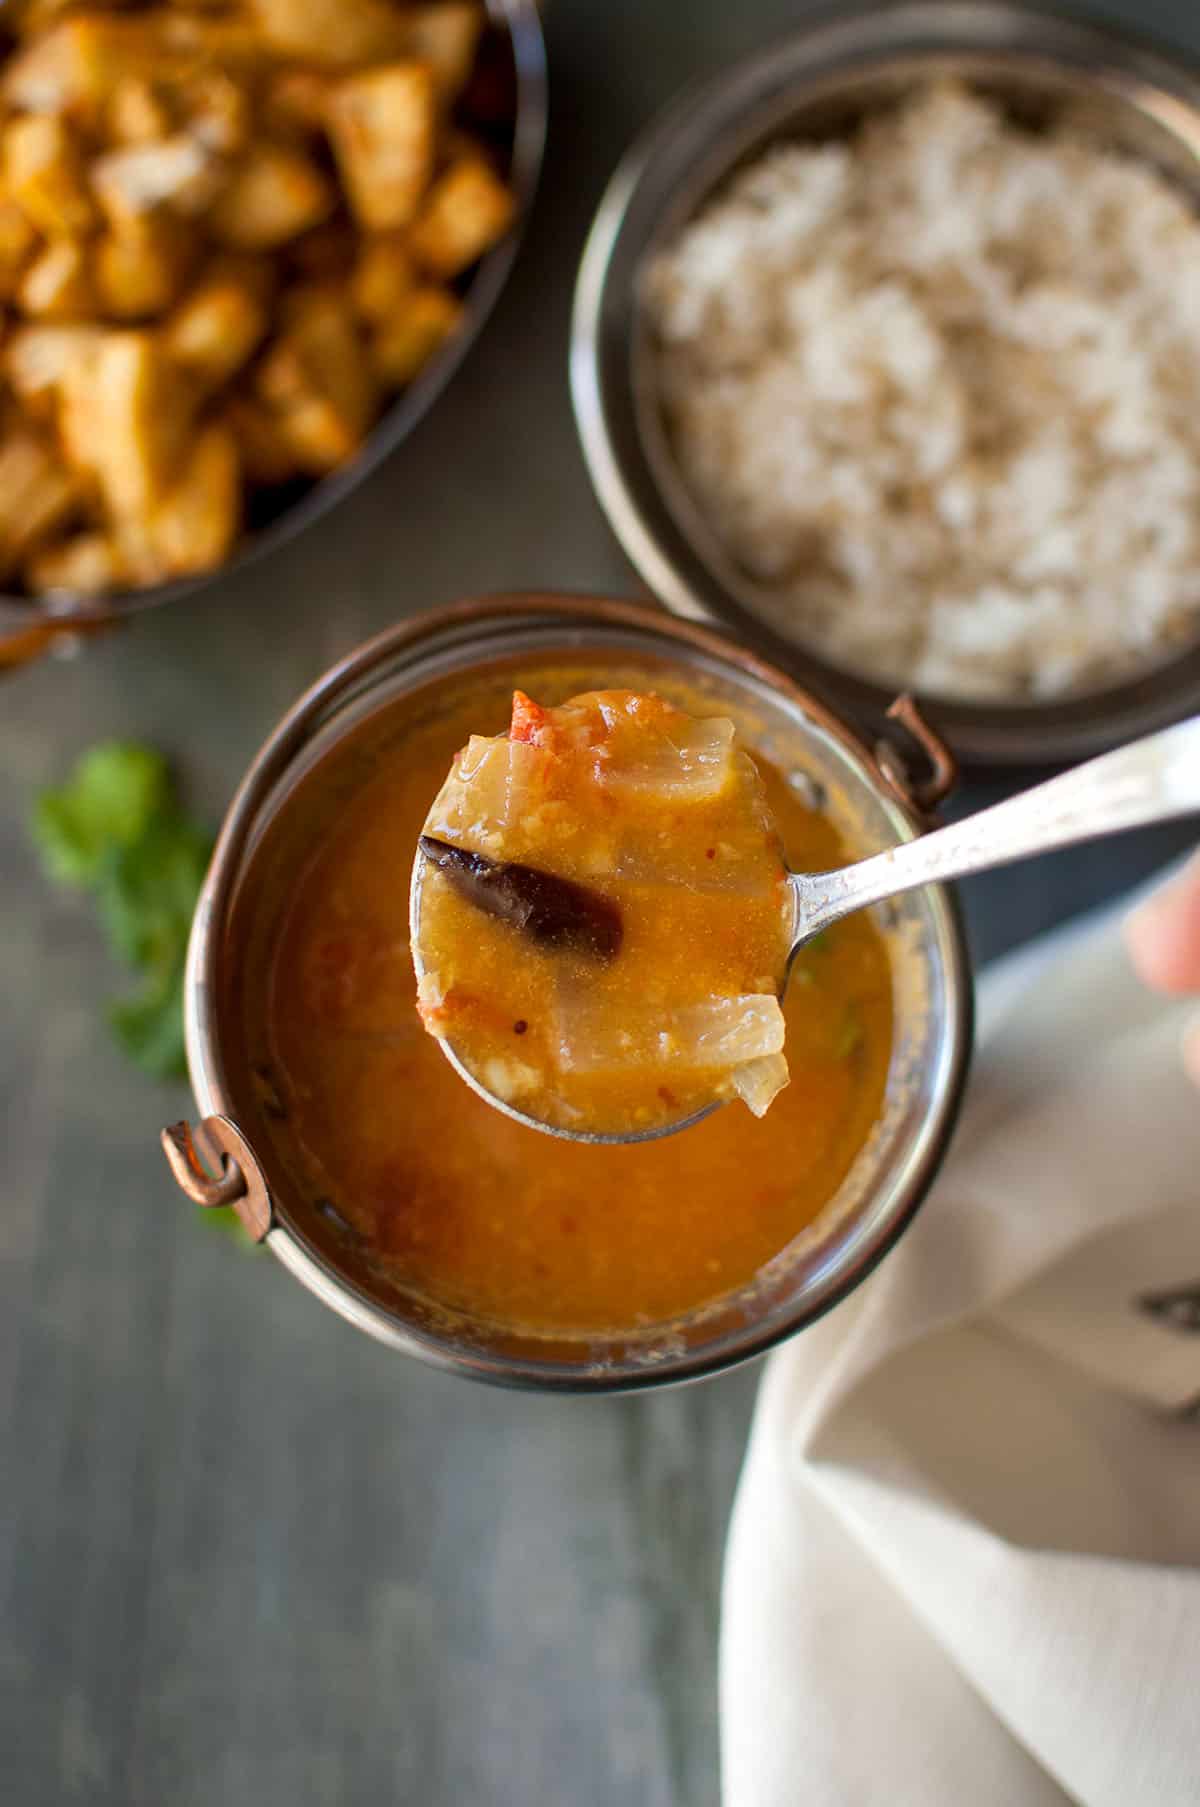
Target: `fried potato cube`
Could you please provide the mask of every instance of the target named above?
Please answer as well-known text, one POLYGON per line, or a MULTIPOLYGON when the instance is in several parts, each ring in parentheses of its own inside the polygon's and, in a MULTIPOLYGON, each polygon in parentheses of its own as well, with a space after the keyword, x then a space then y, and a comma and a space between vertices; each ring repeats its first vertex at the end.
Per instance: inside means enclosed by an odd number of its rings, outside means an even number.
POLYGON ((415 217, 433 172, 437 115, 432 73, 422 62, 402 62, 352 75, 337 84, 329 98, 328 130, 353 211, 367 230, 385 231, 403 227, 415 217))
POLYGON ((266 81, 262 99, 262 117, 267 126, 286 135, 314 135, 323 131, 328 98, 332 84, 330 74, 306 67, 285 67, 276 70, 266 81))
POLYGON ((190 293, 163 328, 164 341, 171 355, 190 373, 199 388, 209 393, 221 387, 248 359, 263 336, 268 322, 267 282, 253 280, 252 274, 238 269, 232 262, 227 269, 217 268, 190 293))
POLYGON ((15 293, 23 271, 37 243, 37 234, 24 213, 13 203, 7 200, 0 200, 0 300, 10 300, 15 293))
POLYGON ((337 468, 350 457, 358 442, 349 436, 333 405, 324 397, 314 397, 289 407, 277 417, 278 428, 287 440, 297 471, 309 476, 321 476, 337 468))
POLYGON ((109 96, 121 81, 146 73, 154 65, 155 33, 151 24, 142 17, 121 18, 108 14, 79 14, 68 16, 43 35, 32 37, 5 65, 2 82, 4 96, 10 106, 35 114, 70 114, 91 127, 99 122, 109 96))
POLYGON ((97 157, 91 167, 92 184, 105 213, 117 227, 165 207, 187 217, 198 215, 210 206, 227 177, 227 166, 215 151, 185 130, 159 142, 122 147, 97 157))
POLYGON ((106 117, 107 135, 117 147, 149 146, 185 134, 209 151, 230 155, 244 148, 251 132, 251 105, 248 90, 218 68, 203 63, 172 69, 168 60, 157 77, 130 78, 118 84, 109 100, 106 117))
POLYGON ((127 583, 130 573, 114 539, 103 531, 81 532, 43 547, 32 554, 25 564, 24 575, 27 586, 35 595, 51 593, 89 597, 104 595, 120 589, 127 583))
POLYGON ((162 85, 146 77, 137 76, 118 81, 110 97, 106 111, 107 136, 117 146, 127 146, 157 142, 167 138, 173 132, 176 122, 176 113, 162 85))
POLYGON ((244 150, 250 141, 252 130, 251 98, 246 88, 217 68, 203 68, 180 86, 180 100, 191 135, 212 150, 227 155, 233 155, 244 150))
POLYGON ((199 431, 184 460, 179 476, 149 518, 148 536, 156 562, 156 579, 184 576, 211 569, 226 560, 239 531, 241 515, 241 472, 237 443, 229 425, 216 421, 199 431))
POLYGON ((50 236, 76 236, 87 232, 94 220, 94 210, 84 182, 77 143, 69 125, 55 116, 30 115, 11 119, 3 133, 4 181, 9 196, 37 229, 50 236))
POLYGON ((259 394, 272 410, 292 446, 299 469, 319 475, 346 460, 363 440, 374 416, 377 400, 375 381, 349 307, 339 295, 319 289, 308 295, 294 298, 287 325, 268 352, 258 372, 259 394))
POLYGON ((25 315, 43 319, 65 321, 85 319, 95 312, 96 300, 84 246, 74 239, 59 238, 51 241, 38 253, 23 275, 16 296, 18 305, 25 315))
POLYGON ((416 283, 414 263, 401 235, 380 235, 363 240, 350 285, 351 299, 360 316, 367 321, 383 323, 395 316, 407 301, 416 283))
POLYGON ((253 146, 237 168, 210 215, 210 228, 218 241, 234 249, 263 250, 278 247, 327 218, 337 202, 333 187, 310 157, 297 148, 263 141, 253 146))
POLYGON ((278 485, 297 475, 299 469, 295 448, 284 426, 274 412, 251 396, 233 395, 226 404, 224 417, 236 440, 245 477, 252 483, 267 486, 278 485))
POLYGON ((276 53, 327 66, 344 67, 393 59, 404 52, 406 31, 401 12, 383 0, 251 0, 251 8, 264 42, 276 53))
POLYGON ((436 180, 409 235, 412 253, 425 268, 446 280, 459 274, 508 231, 514 217, 515 203, 510 191, 481 157, 467 155, 452 165, 436 180))
POLYGON ((28 551, 69 517, 81 501, 80 485, 58 457, 49 443, 31 428, 18 426, 0 442, 0 581, 8 578, 28 551))
POLYGON ((408 54, 428 64, 432 70, 436 87, 443 104, 451 103, 461 91, 470 76, 484 21, 483 8, 474 0, 442 0, 438 3, 410 8, 404 17, 407 30, 406 50, 408 54))
POLYGON ((62 377, 59 419, 63 447, 73 467, 94 477, 110 512, 118 521, 144 518, 165 494, 175 475, 190 431, 193 397, 186 375, 170 357, 157 335, 146 329, 103 330, 84 356, 69 364, 62 377))
POLYGON ((4 349, 3 369, 13 392, 28 413, 37 416, 52 417, 65 371, 71 363, 83 356, 94 343, 100 329, 90 325, 24 325, 16 328, 4 349))
POLYGON ((455 331, 462 317, 462 305, 454 295, 443 289, 424 287, 413 290, 399 310, 389 318, 380 321, 371 341, 372 364, 381 382, 389 388, 399 388, 410 382, 455 331))
POLYGON ((119 321, 134 321, 158 316, 174 304, 186 281, 196 247, 191 229, 178 217, 157 212, 109 230, 95 244, 93 254, 93 280, 101 312, 119 321))

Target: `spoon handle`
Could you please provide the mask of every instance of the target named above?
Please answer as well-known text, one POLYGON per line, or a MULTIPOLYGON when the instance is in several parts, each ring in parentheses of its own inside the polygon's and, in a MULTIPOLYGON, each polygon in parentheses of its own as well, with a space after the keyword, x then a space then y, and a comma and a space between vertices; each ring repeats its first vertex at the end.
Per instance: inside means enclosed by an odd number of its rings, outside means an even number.
POLYGON ((1200 715, 1093 760, 1003 802, 851 866, 831 872, 792 876, 796 905, 796 945, 853 911, 927 883, 952 880, 1096 837, 1200 811, 1200 715))

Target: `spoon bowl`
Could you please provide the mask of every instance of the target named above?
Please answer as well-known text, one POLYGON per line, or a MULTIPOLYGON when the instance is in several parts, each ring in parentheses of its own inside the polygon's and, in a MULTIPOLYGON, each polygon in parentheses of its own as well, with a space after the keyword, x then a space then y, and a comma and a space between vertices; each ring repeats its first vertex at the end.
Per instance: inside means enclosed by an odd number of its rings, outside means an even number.
MULTIPOLYGON (((787 874, 794 905, 791 945, 779 989, 782 996, 794 958, 809 941, 847 915, 923 885, 960 878, 1091 839, 1200 811, 1200 717, 1196 717, 1087 763, 990 808, 844 868, 824 872, 787 874)), ((439 1044, 459 1076, 493 1107, 526 1126, 567 1140, 615 1145, 654 1140, 692 1127, 726 1100, 640 1130, 578 1130, 545 1121, 519 1109, 490 1090, 445 1037, 439 1044)), ((431 851, 423 844, 416 853, 410 895, 411 941, 418 979, 423 976, 420 933, 421 893, 431 851)))

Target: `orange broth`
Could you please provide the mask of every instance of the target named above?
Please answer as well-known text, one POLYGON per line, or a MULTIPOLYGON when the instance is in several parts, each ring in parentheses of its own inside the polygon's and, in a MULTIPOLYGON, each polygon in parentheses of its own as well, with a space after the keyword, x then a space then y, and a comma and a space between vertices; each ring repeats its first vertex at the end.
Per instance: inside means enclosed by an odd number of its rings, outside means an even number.
MULTIPOLYGON (((500 1326, 581 1335, 636 1329, 693 1309, 750 1281, 830 1201, 881 1113, 893 1033, 890 964, 881 934, 866 917, 849 918, 800 955, 784 1003, 791 1082, 760 1120, 736 1103, 672 1138, 625 1147, 590 1146, 551 1139, 496 1112, 466 1087, 420 1024, 408 938, 408 884, 416 841, 454 753, 480 724, 468 701, 378 753, 348 736, 307 784, 325 800, 309 806, 308 862, 285 883, 286 907, 238 983, 244 1038, 272 1100, 260 1126, 309 1206, 334 1211, 390 1281, 427 1301, 500 1326)), ((802 870, 833 866, 847 857, 834 830, 769 766, 757 761, 789 864, 802 870)))

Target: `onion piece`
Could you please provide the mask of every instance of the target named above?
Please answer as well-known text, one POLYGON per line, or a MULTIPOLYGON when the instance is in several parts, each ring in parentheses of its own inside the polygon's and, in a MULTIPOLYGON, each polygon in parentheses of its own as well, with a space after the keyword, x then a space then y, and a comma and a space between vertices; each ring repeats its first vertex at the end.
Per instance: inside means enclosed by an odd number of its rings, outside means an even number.
POLYGON ((488 1092, 506 1102, 510 1102, 538 1089, 542 1078, 535 1067, 512 1057, 491 1056, 483 1061, 478 1076, 488 1092))
POLYGON ((734 1070, 731 1080, 735 1090, 756 1117, 762 1117, 780 1091, 789 1083, 789 1072, 786 1060, 780 1052, 746 1062, 734 1070))
POLYGON ((734 724, 726 718, 695 718, 655 694, 613 690, 586 693, 545 712, 546 726, 538 734, 562 756, 583 755, 593 762, 595 776, 608 790, 652 794, 676 803, 711 799, 722 792, 734 772, 734 724))
POLYGON ((481 842, 491 850, 503 843, 504 837, 535 805, 547 755, 533 744, 473 735, 457 756, 426 823, 427 833, 465 843, 481 842))
POLYGON ((638 730, 637 753, 620 748, 600 774, 605 785, 613 790, 649 794, 677 803, 709 800, 722 793, 734 773, 734 724, 725 718, 693 719, 674 711, 663 720, 638 730))
POLYGON ((772 994, 746 994, 668 1010, 616 1013, 602 1001, 561 1000, 558 1015, 558 1060, 562 1071, 578 1073, 648 1069, 667 1071, 732 1069, 765 1056, 782 1055, 786 1024, 777 998, 772 994))

